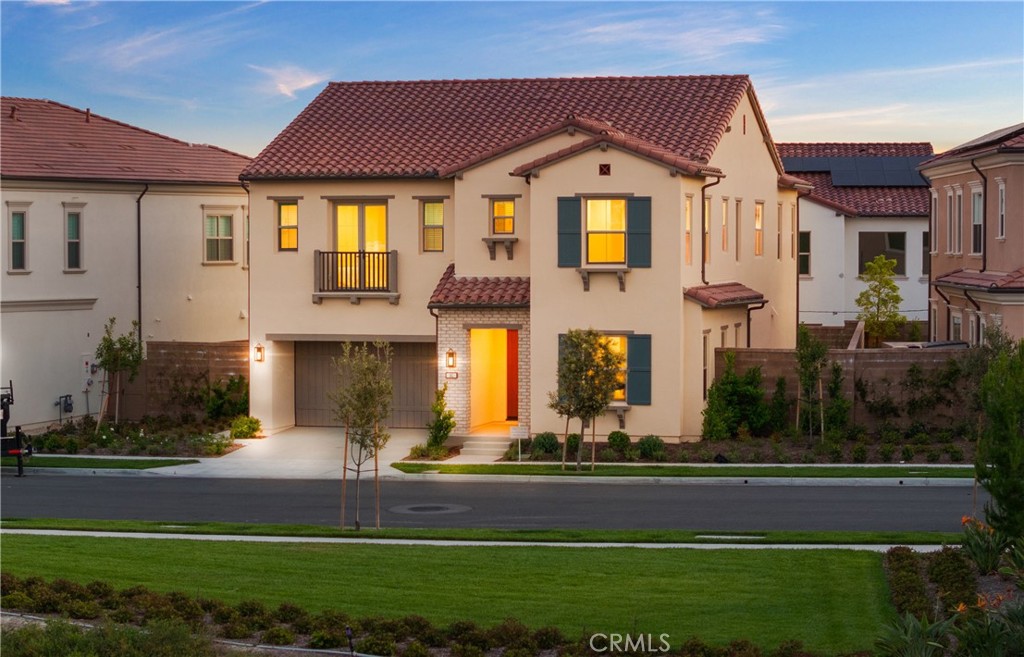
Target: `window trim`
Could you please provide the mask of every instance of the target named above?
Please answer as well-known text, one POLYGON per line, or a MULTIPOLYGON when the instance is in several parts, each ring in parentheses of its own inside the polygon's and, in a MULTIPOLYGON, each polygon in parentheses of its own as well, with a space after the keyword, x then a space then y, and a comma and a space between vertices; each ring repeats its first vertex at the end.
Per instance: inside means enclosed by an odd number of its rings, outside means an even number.
POLYGON ((684 265, 692 265, 692 234, 693 194, 686 194, 684 198, 684 265))
POLYGON ((7 201, 7 237, 5 247, 7 255, 6 262, 6 270, 8 274, 18 275, 31 273, 29 258, 29 208, 33 202, 25 202, 7 201), (13 268, 15 242, 13 228, 15 214, 21 214, 22 230, 22 238, 16 241, 21 243, 21 250, 22 268, 13 268))
POLYGON ((934 188, 931 192, 931 200, 929 230, 930 234, 930 254, 934 255, 938 253, 938 241, 937 237, 938 219, 938 195, 934 188))
POLYGON ((954 193, 952 188, 946 187, 946 225, 947 223, 946 248, 945 252, 948 256, 954 253, 954 218, 955 214, 954 207, 954 193))
POLYGON ((956 201, 955 206, 954 237, 955 239, 955 249, 954 253, 961 256, 963 252, 963 233, 964 205, 963 190, 958 187, 955 190, 956 201))
POLYGON ((780 200, 777 204, 777 230, 776 234, 777 238, 777 260, 782 260, 782 254, 781 248, 782 228, 783 204, 780 200))
POLYGON ((755 201, 754 210, 754 257, 760 257, 764 255, 764 201, 755 201))
POLYGON ((740 262, 742 258, 742 209, 743 199, 738 197, 735 201, 735 223, 736 225, 734 233, 735 251, 735 256, 736 262, 740 262))
POLYGON ((997 232, 996 239, 1006 239, 1006 187, 1005 180, 1001 178, 996 178, 997 186, 997 232))
POLYGON ((629 210, 626 197, 599 196, 601 197, 585 197, 582 204, 583 214, 582 232, 584 255, 583 261, 585 267, 628 267, 628 240, 629 210), (623 226, 621 230, 591 230, 589 226, 589 204, 593 201, 621 201, 623 208, 623 226), (622 235, 622 261, 592 261, 590 253, 590 235, 622 235))
POLYGON ((489 221, 488 232, 489 236, 494 237, 511 237, 516 235, 516 196, 488 196, 489 221), (511 219, 512 226, 510 231, 503 231, 499 232, 495 230, 495 221, 499 216, 495 214, 495 205, 500 202, 510 202, 512 205, 512 215, 499 215, 503 219, 511 219))
POLYGON ((711 197, 705 195, 702 206, 703 220, 702 250, 704 254, 704 264, 710 264, 711 260, 710 231, 711 197))
POLYGON ((970 255, 982 255, 984 252, 984 231, 983 227, 984 207, 985 202, 984 193, 980 185, 976 186, 971 184, 971 234, 970 255))
POLYGON ((445 203, 443 198, 419 198, 419 204, 420 226, 420 244, 421 252, 426 253, 433 253, 444 252, 445 248, 445 203), (439 205, 441 210, 440 220, 440 225, 427 225, 427 205, 439 205), (428 241, 427 236, 428 231, 440 231, 440 248, 427 248, 428 241))
POLYGON ((721 248, 723 253, 727 253, 729 249, 728 244, 729 243, 728 236, 728 220, 729 198, 722 196, 722 231, 721 248))
POLYGON ((811 270, 812 254, 812 238, 811 231, 799 231, 797 240, 798 244, 797 249, 797 268, 798 276, 808 278, 812 276, 811 270), (807 252, 803 251, 800 242, 803 235, 807 235, 807 252), (806 256, 807 268, 806 272, 801 271, 801 259, 806 256))
POLYGON ((81 273, 85 271, 84 260, 84 211, 85 203, 62 203, 64 219, 63 243, 64 249, 63 273, 81 273), (76 216, 78 238, 72 241, 69 234, 70 221, 72 215, 76 216), (71 266, 71 243, 77 244, 77 266, 71 266))
POLYGON ((277 230, 277 252, 299 252, 299 221, 298 198, 280 199, 276 200, 277 230), (295 210, 294 224, 283 224, 283 209, 287 206, 294 206, 295 210), (294 233, 294 247, 289 247, 282 246, 284 242, 283 238, 286 231, 294 233))

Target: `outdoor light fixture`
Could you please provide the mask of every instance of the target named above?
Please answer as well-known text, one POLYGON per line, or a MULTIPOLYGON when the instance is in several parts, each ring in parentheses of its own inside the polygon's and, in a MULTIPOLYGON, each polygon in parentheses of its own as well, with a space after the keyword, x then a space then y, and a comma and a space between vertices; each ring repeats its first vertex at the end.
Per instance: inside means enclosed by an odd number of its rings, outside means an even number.
POLYGON ((254 348, 254 362, 264 362, 265 358, 265 348, 261 343, 257 343, 254 348))
POLYGON ((446 367, 453 370, 456 366, 456 353, 453 349, 449 349, 446 354, 446 367))

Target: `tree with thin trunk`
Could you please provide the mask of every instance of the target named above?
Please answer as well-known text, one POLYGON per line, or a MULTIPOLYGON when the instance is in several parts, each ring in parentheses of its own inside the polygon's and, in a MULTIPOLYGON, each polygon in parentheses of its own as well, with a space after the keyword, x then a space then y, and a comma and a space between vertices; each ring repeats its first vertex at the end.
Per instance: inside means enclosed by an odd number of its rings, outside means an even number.
POLYGON ((119 423, 120 404, 123 394, 124 377, 128 383, 136 377, 141 366, 142 358, 141 343, 137 337, 139 326, 137 321, 132 322, 130 332, 119 336, 113 335, 117 319, 111 316, 105 326, 103 335, 95 353, 96 362, 104 370, 108 385, 108 394, 101 407, 97 424, 97 432, 102 422, 107 401, 112 395, 115 401, 114 422, 119 423))
POLYGON ((872 260, 865 263, 865 272, 859 277, 868 285, 857 297, 855 302, 860 310, 856 320, 865 322, 865 330, 876 346, 882 340, 895 336, 907 320, 899 311, 902 300, 895 278, 896 260, 887 258, 884 254, 879 254, 872 260))
MULTIPOLYGON (((549 407, 565 418, 568 426, 570 418, 577 418, 581 421, 580 442, 576 455, 576 471, 581 470, 583 445, 586 426, 605 411, 615 391, 620 385, 623 357, 611 348, 606 337, 593 329, 573 329, 560 338, 557 383, 557 391, 549 393, 549 407)), ((566 436, 563 452, 563 468, 565 461, 565 451, 568 440, 566 436)))
POLYGON ((385 422, 391 411, 393 388, 391 373, 392 349, 388 343, 376 342, 371 347, 365 343, 358 345, 343 343, 341 356, 331 359, 339 377, 339 386, 330 396, 335 406, 335 417, 345 425, 344 467, 343 471, 341 525, 344 529, 347 479, 350 458, 354 466, 356 481, 356 506, 355 529, 360 529, 360 477, 364 465, 372 459, 374 463, 375 527, 380 528, 380 503, 379 454, 390 438, 385 422))

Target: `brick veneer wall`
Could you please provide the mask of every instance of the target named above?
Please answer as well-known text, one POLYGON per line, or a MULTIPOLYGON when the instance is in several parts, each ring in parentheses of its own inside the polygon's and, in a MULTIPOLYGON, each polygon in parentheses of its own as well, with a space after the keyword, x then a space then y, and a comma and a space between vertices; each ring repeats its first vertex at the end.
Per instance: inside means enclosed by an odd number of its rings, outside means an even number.
MULTIPOLYGON (((871 388, 879 392, 887 390, 897 404, 902 405, 905 393, 901 385, 910 366, 917 365, 926 373, 942 368, 950 358, 959 358, 967 352, 962 349, 865 349, 859 350, 829 349, 828 360, 841 363, 844 370, 843 393, 853 404, 850 422, 872 429, 877 428, 880 422, 870 414, 856 394, 855 382, 859 377, 871 388)), ((729 351, 734 351, 736 371, 741 373, 754 366, 760 366, 766 395, 770 396, 774 391, 776 378, 785 377, 787 394, 791 399, 795 399, 799 386, 795 350, 771 349, 748 349, 734 350, 717 348, 715 352, 716 372, 723 372, 725 367, 724 354, 729 351)), ((961 407, 936 408, 936 415, 928 419, 934 424, 940 419, 958 420, 966 417, 961 407)), ((830 365, 822 372, 822 386, 827 385, 830 365)), ((893 421, 900 425, 905 425, 912 421, 904 416, 893 421)))
MULTIPOLYGON (((146 357, 135 380, 126 387, 125 417, 134 420, 146 415, 168 414, 173 416, 181 412, 180 404, 171 396, 175 380, 190 380, 205 373, 210 382, 219 382, 238 375, 249 378, 249 351, 247 341, 237 341, 213 343, 205 342, 157 342, 151 341, 146 343, 146 357)), ((194 414, 201 417, 206 409, 192 409, 194 414)))
POLYGON ((470 427, 470 341, 469 328, 514 328, 518 330, 519 350, 518 380, 519 384, 518 405, 518 421, 520 430, 529 431, 531 382, 530 377, 530 311, 525 308, 482 308, 478 309, 438 309, 437 343, 438 357, 438 388, 448 383, 446 399, 448 408, 455 411, 456 428, 454 435, 466 435, 470 427), (457 365, 454 371, 458 378, 450 379, 445 375, 453 371, 444 366, 447 349, 454 349, 457 354, 457 365))

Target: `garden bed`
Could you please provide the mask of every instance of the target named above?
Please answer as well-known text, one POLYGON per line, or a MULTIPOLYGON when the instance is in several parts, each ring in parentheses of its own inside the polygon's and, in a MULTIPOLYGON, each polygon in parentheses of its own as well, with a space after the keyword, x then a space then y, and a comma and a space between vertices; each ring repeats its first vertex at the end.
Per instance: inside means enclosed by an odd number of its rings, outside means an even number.
POLYGON ((138 422, 104 423, 98 426, 91 416, 32 437, 30 441, 35 452, 41 454, 85 454, 102 456, 205 457, 224 455, 242 447, 232 439, 229 420, 179 423, 165 416, 146 418, 138 422))

